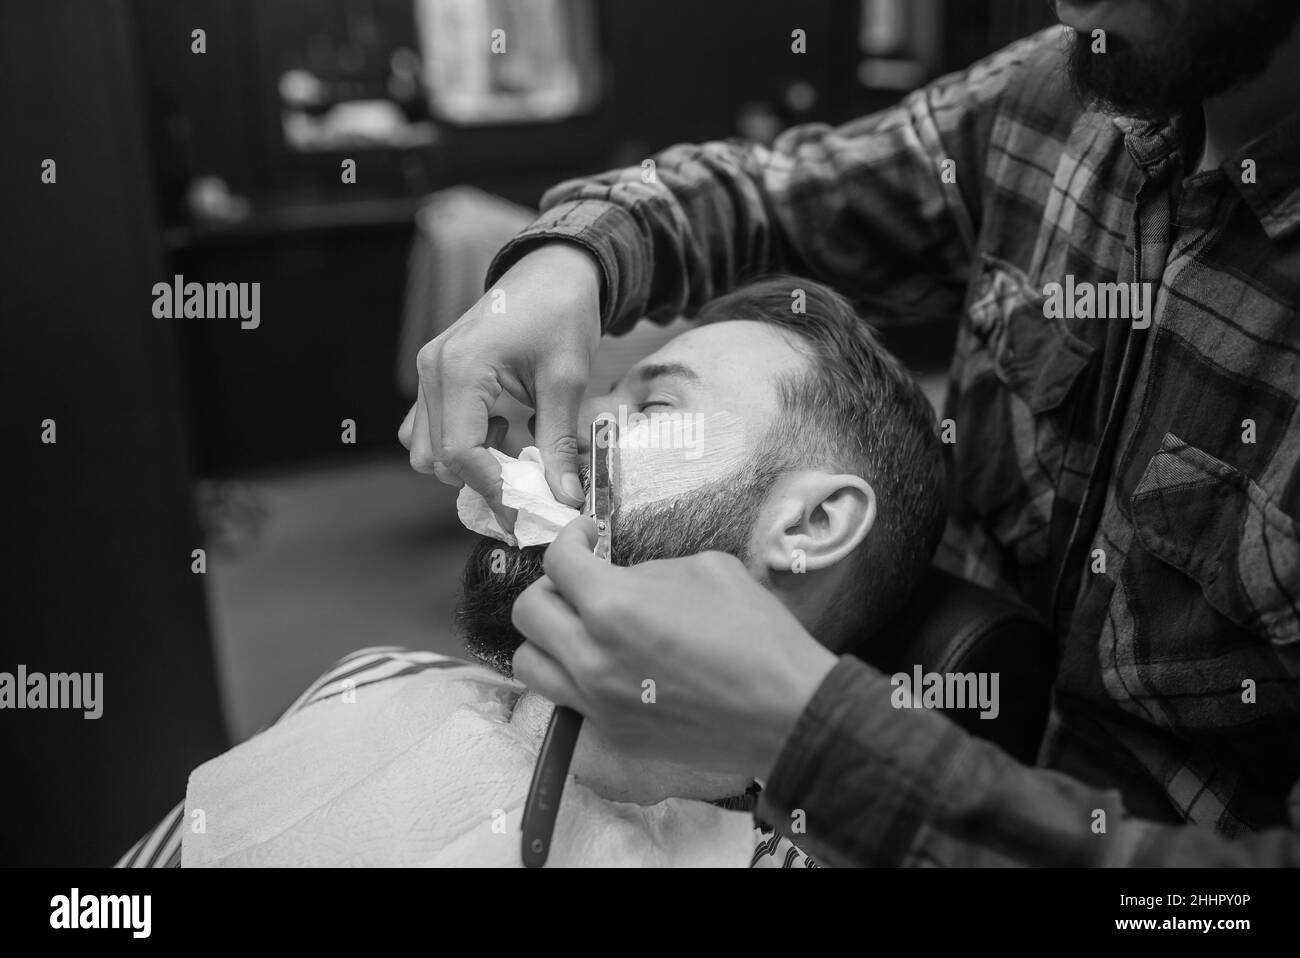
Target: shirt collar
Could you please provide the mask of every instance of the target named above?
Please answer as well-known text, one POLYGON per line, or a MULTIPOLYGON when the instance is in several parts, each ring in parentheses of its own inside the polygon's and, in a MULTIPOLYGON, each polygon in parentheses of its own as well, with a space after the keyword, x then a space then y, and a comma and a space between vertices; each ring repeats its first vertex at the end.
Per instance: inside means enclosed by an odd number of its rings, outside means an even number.
POLYGON ((1276 242, 1300 230, 1300 111, 1297 111, 1227 158, 1220 168, 1255 213, 1267 235, 1276 242), (1254 163, 1254 183, 1242 183, 1244 164, 1248 159, 1254 163))
POLYGON ((1113 123, 1124 134, 1126 148, 1136 164, 1145 170, 1161 161, 1183 146, 1189 135, 1189 127, 1194 125, 1181 115, 1165 121, 1155 121, 1125 116, 1113 117, 1113 123))
MULTIPOLYGON (((1300 230, 1300 111, 1296 111, 1226 158, 1219 168, 1254 213, 1266 234, 1276 242, 1300 230), (1242 182, 1246 160, 1254 161, 1254 182, 1242 182)), ((1179 116, 1167 121, 1152 121, 1118 116, 1112 121, 1124 133, 1126 148, 1136 164, 1145 169, 1158 163, 1199 137, 1203 125, 1200 117, 1179 116)))

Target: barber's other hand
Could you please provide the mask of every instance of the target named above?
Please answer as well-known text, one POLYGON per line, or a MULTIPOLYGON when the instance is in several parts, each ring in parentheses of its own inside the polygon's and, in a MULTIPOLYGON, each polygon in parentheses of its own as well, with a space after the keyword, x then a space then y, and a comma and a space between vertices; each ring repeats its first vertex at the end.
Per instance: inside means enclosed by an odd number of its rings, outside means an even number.
POLYGON ((400 427, 399 439, 409 451, 411 466, 453 485, 466 483, 496 507, 500 506, 500 468, 483 444, 489 435, 489 410, 503 391, 536 411, 535 437, 552 491, 560 501, 579 506, 583 497, 577 473, 577 413, 600 335, 600 268, 594 257, 576 244, 555 242, 524 255, 467 313, 418 352, 419 396, 400 427))
POLYGON ((735 557, 716 552, 625 567, 612 566, 592 555, 596 530, 590 518, 580 516, 563 529, 544 555, 546 575, 523 592, 514 605, 513 622, 528 641, 516 651, 513 667, 516 678, 558 704, 572 706, 593 722, 611 744, 629 754, 676 760, 703 770, 766 778, 802 710, 838 659, 813 639, 781 602, 753 579, 735 557), (654 702, 646 702, 646 679, 654 682, 654 702))

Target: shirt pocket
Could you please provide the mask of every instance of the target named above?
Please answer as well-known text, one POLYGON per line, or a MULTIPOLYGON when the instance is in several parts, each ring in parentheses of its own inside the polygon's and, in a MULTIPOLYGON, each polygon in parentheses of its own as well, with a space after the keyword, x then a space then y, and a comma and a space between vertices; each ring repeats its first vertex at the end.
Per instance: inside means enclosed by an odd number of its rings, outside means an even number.
POLYGON ((1016 266, 985 254, 967 308, 967 322, 959 339, 961 366, 956 418, 959 439, 952 452, 957 506, 986 529, 1014 558, 1022 569, 1041 563, 1049 554, 1050 523, 1068 440, 1073 405, 1067 401, 1090 365, 1095 349, 1072 334, 1061 320, 1045 316, 1044 297, 1016 266))
POLYGON ((1282 792, 1300 777, 1300 738, 1295 734, 1300 710, 1300 614, 1300 529, 1259 484, 1241 471, 1168 432, 1128 500, 1133 531, 1098 647, 1101 676, 1111 698, 1126 710, 1181 734, 1194 734, 1199 746, 1282 792))
POLYGON ((1293 647, 1300 642, 1300 526, 1253 480, 1239 470, 1168 432, 1130 499, 1135 532, 1145 550, 1197 582, 1207 604, 1226 619, 1279 647, 1293 647))

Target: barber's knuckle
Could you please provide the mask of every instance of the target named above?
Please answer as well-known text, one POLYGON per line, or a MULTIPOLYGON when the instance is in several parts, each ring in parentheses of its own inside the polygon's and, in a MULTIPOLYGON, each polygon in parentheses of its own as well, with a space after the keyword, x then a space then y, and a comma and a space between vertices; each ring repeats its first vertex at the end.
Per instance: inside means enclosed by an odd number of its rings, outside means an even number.
POLYGON ((612 616, 612 610, 611 603, 606 598, 593 598, 587 602, 583 615, 583 619, 589 630, 598 633, 605 632, 612 616))
POLYGON ((577 685, 594 700, 604 703, 604 663, 589 652, 571 652, 565 664, 577 685))
POLYGON ((470 352, 462 338, 453 337, 438 342, 438 359, 441 366, 455 368, 462 364, 470 352))
POLYGON ((614 630, 621 619, 623 612, 622 603, 618 596, 610 594, 603 594, 594 597, 589 601, 585 618, 589 620, 596 630, 606 636, 614 630))
POLYGON ((581 393, 586 387, 588 378, 581 369, 567 365, 549 369, 546 374, 546 382, 556 391, 568 393, 581 393))
POLYGON ((443 383, 445 392, 472 390, 482 388, 483 372, 491 365, 484 362, 482 350, 461 341, 452 341, 443 346, 439 360, 438 373, 443 383))
POLYGON ((433 474, 439 465, 438 461, 427 449, 412 449, 409 458, 411 467, 416 471, 423 474, 433 474))
POLYGON ((423 376, 429 377, 434 376, 439 372, 442 353, 442 347, 438 340, 432 340, 419 350, 416 357, 416 363, 417 371, 423 376))
POLYGON ((444 483, 458 488, 464 484, 462 479, 453 469, 449 468, 446 462, 437 461, 432 471, 436 478, 440 481, 444 483))
POLYGON ((617 714, 622 704, 622 685, 616 672, 608 667, 603 661, 592 660, 588 665, 587 684, 592 698, 597 701, 612 714, 617 714))
POLYGON ((458 474, 466 477, 478 475, 482 470, 481 456, 491 461, 490 457, 481 446, 449 445, 445 443, 441 453, 442 460, 448 468, 458 474))
POLYGON ((575 435, 569 434, 565 434, 554 438, 549 441, 550 451, 557 455, 570 458, 576 458, 579 451, 578 441, 575 435))

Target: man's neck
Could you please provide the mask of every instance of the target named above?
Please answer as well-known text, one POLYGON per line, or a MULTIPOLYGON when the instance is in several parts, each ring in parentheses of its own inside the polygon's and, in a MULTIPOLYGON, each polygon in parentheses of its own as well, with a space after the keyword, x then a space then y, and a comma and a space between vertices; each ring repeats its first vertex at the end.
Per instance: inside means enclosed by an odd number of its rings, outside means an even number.
POLYGON ((1264 133, 1300 107, 1300 28, 1274 51, 1268 66, 1262 75, 1239 88, 1204 102, 1205 133, 1197 172, 1218 168, 1228 157, 1264 133))

